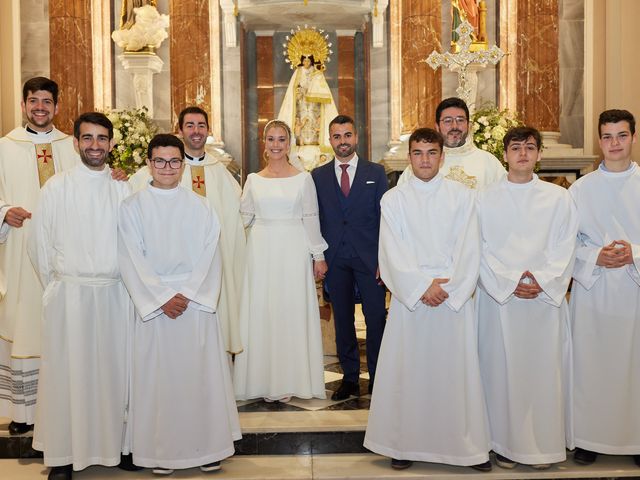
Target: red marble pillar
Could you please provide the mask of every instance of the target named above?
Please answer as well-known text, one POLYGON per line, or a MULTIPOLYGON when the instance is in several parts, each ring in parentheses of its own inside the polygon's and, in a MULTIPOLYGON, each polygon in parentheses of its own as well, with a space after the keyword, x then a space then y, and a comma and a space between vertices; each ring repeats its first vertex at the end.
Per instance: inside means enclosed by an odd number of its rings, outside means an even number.
POLYGON ((517 45, 515 54, 516 70, 517 110, 526 124, 533 126, 542 131, 559 132, 559 65, 558 0, 517 0, 517 45))
POLYGON ((442 51, 440 40, 441 32, 441 2, 433 0, 401 0, 402 90, 402 133, 408 133, 419 127, 433 127, 436 106, 441 100, 442 92, 441 69, 434 71, 425 63, 420 63, 435 49, 442 51))
POLYGON ((353 36, 338 36, 338 43, 338 102, 337 106, 339 113, 348 115, 355 119, 355 40, 353 36))
POLYGON ((258 154, 260 157, 260 168, 263 168, 265 164, 263 156, 264 147, 263 134, 264 127, 269 120, 273 119, 276 115, 274 103, 273 70, 273 36, 256 36, 257 88, 258 122, 258 133, 259 145, 258 154))
POLYGON ((187 106, 199 106, 209 113, 211 109, 210 34, 209 0, 170 0, 170 30, 169 34, 170 46, 171 96, 172 120, 175 125, 179 112, 187 106))
MULTIPOLYGON (((93 96, 91 19, 91 5, 89 1, 83 0, 49 0, 50 54, 50 77, 58 83, 60 90, 58 103, 59 110, 55 123, 57 128, 68 133, 72 133, 74 120, 80 114, 94 109, 93 96)), ((38 45, 30 45, 29 48, 38 48, 38 45)))

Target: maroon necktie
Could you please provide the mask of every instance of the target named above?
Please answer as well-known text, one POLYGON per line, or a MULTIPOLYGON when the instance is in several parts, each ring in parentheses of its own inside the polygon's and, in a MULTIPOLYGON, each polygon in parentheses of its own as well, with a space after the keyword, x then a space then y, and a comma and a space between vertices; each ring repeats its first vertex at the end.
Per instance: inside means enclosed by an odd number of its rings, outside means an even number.
POLYGON ((347 168, 349 167, 349 164, 342 164, 340 165, 339 165, 342 170, 341 178, 340 183, 341 190, 345 197, 348 197, 350 191, 350 187, 349 176, 347 172, 347 168))

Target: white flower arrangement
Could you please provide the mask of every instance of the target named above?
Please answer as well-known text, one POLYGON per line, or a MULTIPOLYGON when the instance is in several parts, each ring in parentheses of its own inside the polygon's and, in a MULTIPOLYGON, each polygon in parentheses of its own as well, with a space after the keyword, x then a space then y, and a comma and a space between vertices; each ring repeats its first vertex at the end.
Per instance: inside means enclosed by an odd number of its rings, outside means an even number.
POLYGON ((118 111, 114 110, 105 113, 114 126, 114 141, 115 145, 110 154, 109 162, 112 167, 122 169, 129 175, 134 173, 145 164, 147 156, 147 148, 151 138, 158 132, 158 127, 149 116, 146 107, 138 109, 130 109, 118 111))
POLYGON ((134 9, 135 15, 135 22, 131 28, 115 30, 112 34, 112 38, 115 43, 126 51, 131 52, 141 51, 146 48, 158 48, 161 44, 168 36, 167 29, 169 26, 169 16, 165 14, 160 14, 154 5, 145 5, 134 9))
POLYGON ((507 109, 501 110, 492 105, 487 105, 474 112, 471 118, 473 137, 474 142, 477 147, 489 152, 495 156, 504 164, 503 157, 504 150, 503 143, 503 138, 509 129, 518 126, 522 126, 523 122, 519 119, 515 113, 507 109))

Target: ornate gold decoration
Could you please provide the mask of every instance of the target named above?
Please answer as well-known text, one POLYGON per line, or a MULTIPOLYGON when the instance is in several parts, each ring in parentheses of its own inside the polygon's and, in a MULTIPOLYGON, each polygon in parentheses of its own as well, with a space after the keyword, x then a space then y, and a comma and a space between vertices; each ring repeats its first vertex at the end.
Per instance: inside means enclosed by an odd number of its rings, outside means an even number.
POLYGON ((493 45, 490 49, 486 50, 472 51, 471 47, 472 43, 473 28, 469 22, 464 19, 455 30, 459 36, 458 45, 461 47, 458 53, 432 51, 428 58, 421 61, 425 62, 434 70, 440 67, 446 67, 451 71, 457 72, 459 85, 455 92, 468 104, 473 103, 472 93, 474 94, 467 75, 469 67, 476 65, 480 65, 485 66, 489 63, 496 65, 502 58, 505 54, 497 45, 493 45))
POLYGON ((475 176, 467 175, 462 166, 452 166, 449 171, 449 173, 444 177, 451 180, 456 181, 465 185, 469 188, 476 189, 477 185, 477 179, 475 176))
POLYGON ((290 66, 292 70, 297 67, 302 57, 308 57, 313 55, 315 61, 323 69, 325 63, 330 62, 330 55, 334 52, 329 48, 333 45, 328 41, 329 37, 323 30, 305 25, 303 29, 299 26, 291 30, 291 36, 286 36, 287 43, 283 43, 285 60, 290 66))

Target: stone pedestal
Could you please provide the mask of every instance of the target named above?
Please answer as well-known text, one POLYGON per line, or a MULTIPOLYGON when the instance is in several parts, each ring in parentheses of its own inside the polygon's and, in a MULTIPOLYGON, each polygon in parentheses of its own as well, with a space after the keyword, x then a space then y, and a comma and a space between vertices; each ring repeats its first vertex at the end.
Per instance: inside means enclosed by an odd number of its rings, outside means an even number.
POLYGON ((155 53, 149 52, 126 52, 119 56, 125 70, 132 74, 136 101, 136 108, 147 107, 150 118, 154 118, 153 91, 153 75, 160 72, 164 63, 155 53))

